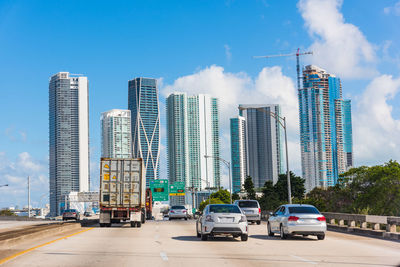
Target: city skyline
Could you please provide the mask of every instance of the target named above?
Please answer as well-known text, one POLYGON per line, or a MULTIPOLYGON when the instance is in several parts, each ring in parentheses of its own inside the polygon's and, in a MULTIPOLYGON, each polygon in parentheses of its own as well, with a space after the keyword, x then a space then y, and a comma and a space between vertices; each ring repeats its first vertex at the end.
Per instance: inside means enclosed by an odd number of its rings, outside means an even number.
MULTIPOLYGON (((351 99, 354 159, 353 166, 382 164, 390 159, 400 160, 399 101, 400 86, 399 65, 400 38, 397 27, 399 17, 395 9, 397 1, 346 1, 328 0, 324 1, 304 0, 289 3, 256 1, 245 2, 229 1, 205 1, 195 6, 191 3, 139 2, 127 2, 117 5, 100 1, 94 9, 90 3, 80 1, 56 5, 45 0, 38 3, 6 0, 0 3, 0 49, 2 81, 0 87, 4 101, 1 107, 0 158, 3 164, 0 169, 0 184, 10 184, 1 188, 0 206, 27 205, 27 176, 31 176, 31 198, 33 206, 44 206, 48 196, 49 172, 48 129, 48 77, 59 71, 84 74, 90 81, 89 101, 90 163, 91 190, 98 189, 99 161, 101 154, 101 131, 98 120, 102 112, 116 108, 127 109, 127 82, 134 77, 155 77, 159 86, 160 122, 160 178, 167 178, 165 101, 170 92, 179 91, 192 95, 206 93, 219 99, 221 139, 220 157, 230 159, 229 119, 237 115, 237 104, 274 103, 281 105, 282 115, 287 118, 290 169, 301 176, 301 156, 299 140, 298 97, 296 87, 295 58, 254 59, 253 56, 267 55, 300 51, 311 51, 315 53, 300 58, 301 67, 314 64, 340 77, 343 87, 343 99, 351 99), (371 16, 375 23, 371 25, 371 16)), ((228 169, 221 165, 221 185, 228 188, 228 169)))

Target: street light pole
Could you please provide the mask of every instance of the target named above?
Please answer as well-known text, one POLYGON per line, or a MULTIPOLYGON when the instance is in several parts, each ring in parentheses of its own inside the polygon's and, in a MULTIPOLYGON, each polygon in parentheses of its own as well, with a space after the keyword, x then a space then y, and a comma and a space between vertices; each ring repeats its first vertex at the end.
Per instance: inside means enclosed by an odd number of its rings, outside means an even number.
POLYGON ((285 137, 285 142, 286 156, 287 174, 288 193, 288 198, 289 204, 292 204, 291 191, 291 182, 289 168, 288 151, 287 135, 286 126, 286 119, 284 116, 283 120, 284 124, 283 129, 284 127, 285 137))
POLYGON ((204 155, 205 158, 215 158, 219 160, 225 164, 228 168, 229 174, 229 183, 230 199, 230 204, 232 204, 232 184, 231 177, 230 162, 223 159, 222 158, 209 155, 204 155))
POLYGON ((28 175, 28 218, 32 217, 31 216, 30 207, 30 178, 28 175))

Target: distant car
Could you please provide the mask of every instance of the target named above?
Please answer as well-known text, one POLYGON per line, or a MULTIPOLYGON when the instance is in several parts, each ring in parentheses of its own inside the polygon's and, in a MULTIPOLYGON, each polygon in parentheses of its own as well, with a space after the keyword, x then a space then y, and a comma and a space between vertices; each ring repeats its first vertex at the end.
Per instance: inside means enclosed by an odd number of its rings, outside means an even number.
POLYGON ((240 236, 242 241, 248 241, 248 223, 245 215, 242 211, 237 205, 231 204, 210 204, 205 207, 203 212, 196 222, 196 229, 197 237, 201 237, 201 240, 206 241, 209 236, 222 235, 231 235, 235 238, 240 236))
POLYGON ((259 204, 257 200, 237 200, 233 203, 239 206, 246 216, 248 222, 256 222, 259 226, 261 223, 261 209, 259 204))
POLYGON ((187 220, 188 218, 187 210, 184 206, 176 205, 171 207, 168 214, 169 220, 176 219, 183 219, 187 220))
POLYGON ((325 237, 325 233, 327 228, 326 223, 326 219, 318 210, 318 209, 311 205, 299 204, 287 204, 279 207, 275 212, 270 214, 267 225, 268 236, 274 236, 275 233, 280 235, 281 239, 285 239, 289 236, 294 235, 304 235, 302 236, 312 235, 317 236, 318 240, 323 240, 325 237))
POLYGON ((85 217, 90 217, 94 214, 93 213, 89 211, 85 211, 84 214, 85 217))
POLYGON ((79 212, 75 209, 67 209, 69 210, 65 210, 62 215, 62 219, 63 221, 68 220, 72 220, 70 219, 78 221, 80 218, 79 212))

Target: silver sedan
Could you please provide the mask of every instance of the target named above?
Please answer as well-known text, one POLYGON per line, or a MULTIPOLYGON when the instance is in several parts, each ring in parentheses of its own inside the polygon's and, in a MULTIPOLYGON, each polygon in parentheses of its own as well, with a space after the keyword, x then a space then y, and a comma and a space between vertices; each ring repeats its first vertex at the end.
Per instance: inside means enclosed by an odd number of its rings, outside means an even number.
POLYGON ((286 239, 288 236, 295 235, 301 235, 305 236, 312 235, 317 236, 318 240, 323 240, 325 237, 325 233, 327 228, 326 223, 326 219, 318 210, 318 209, 311 205, 301 204, 288 204, 280 206, 274 213, 271 213, 268 219, 267 227, 268 235, 270 236, 274 236, 274 234, 279 234, 282 239, 286 239))

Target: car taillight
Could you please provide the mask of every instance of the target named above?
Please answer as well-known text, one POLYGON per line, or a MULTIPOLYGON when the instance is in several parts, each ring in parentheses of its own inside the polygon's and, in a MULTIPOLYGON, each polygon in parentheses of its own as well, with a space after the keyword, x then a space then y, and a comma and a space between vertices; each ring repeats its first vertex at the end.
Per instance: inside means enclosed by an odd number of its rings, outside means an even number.
POLYGON ((176 213, 172 210, 169 212, 174 213, 176 213))
POLYGON ((71 214, 76 215, 76 213, 74 212, 71 214))
POLYGON ((295 216, 289 216, 288 221, 296 221, 300 218, 299 217, 295 216))
POLYGON ((184 210, 181 212, 185 213, 188 211, 184 210))
POLYGON ((317 220, 320 221, 326 221, 326 219, 323 215, 322 217, 318 217, 317 220))
POLYGON ((239 223, 244 222, 248 221, 247 220, 246 216, 244 215, 242 215, 240 221, 239 219, 239 223))
POLYGON ((261 208, 258 209, 259 214, 261 214, 261 208))

